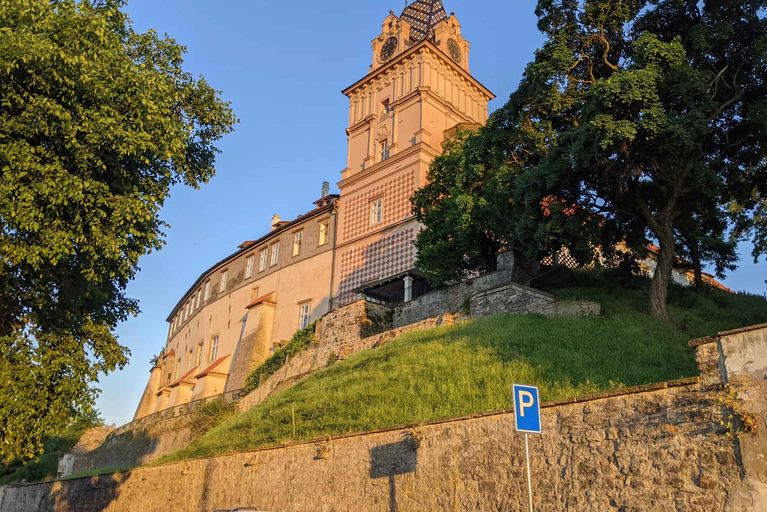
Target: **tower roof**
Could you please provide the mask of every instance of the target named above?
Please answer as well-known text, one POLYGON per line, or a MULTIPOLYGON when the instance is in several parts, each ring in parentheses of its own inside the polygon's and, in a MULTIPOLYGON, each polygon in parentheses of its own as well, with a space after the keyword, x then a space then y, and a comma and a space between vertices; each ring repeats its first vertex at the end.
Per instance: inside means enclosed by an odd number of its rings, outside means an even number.
POLYGON ((434 40, 434 27, 440 22, 448 17, 443 4, 442 0, 417 0, 405 8, 399 18, 405 19, 411 26, 411 39, 415 41, 420 41, 428 38, 434 40))

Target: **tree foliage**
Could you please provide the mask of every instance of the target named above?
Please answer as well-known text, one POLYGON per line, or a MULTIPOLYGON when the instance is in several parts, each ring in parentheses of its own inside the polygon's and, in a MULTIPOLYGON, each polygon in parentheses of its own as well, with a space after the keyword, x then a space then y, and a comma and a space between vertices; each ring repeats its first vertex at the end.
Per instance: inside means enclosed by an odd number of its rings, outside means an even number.
POLYGON ((182 70, 184 48, 169 38, 161 38, 154 32, 136 33, 118 0, 0 0, 0 440, 0 460, 25 460, 40 453, 44 436, 65 428, 72 418, 88 414, 97 392, 91 385, 99 375, 123 367, 129 354, 112 333, 117 323, 138 312, 137 302, 125 295, 125 286, 135 274, 139 257, 161 247, 163 223, 158 214, 173 185, 180 183, 196 187, 213 177, 217 142, 236 122, 229 105, 203 80, 182 70))
POLYGON ((536 12, 546 41, 526 69, 524 78, 505 106, 492 115, 486 127, 460 141, 432 165, 433 182, 414 197, 415 214, 429 229, 419 238, 420 264, 433 274, 452 274, 468 262, 461 251, 442 255, 447 263, 435 271, 425 259, 436 245, 440 224, 455 216, 466 221, 438 242, 480 247, 489 238, 498 246, 519 249, 536 258, 563 247, 585 260, 596 245, 608 250, 621 240, 640 252, 650 238, 661 248, 650 294, 650 311, 657 317, 668 318, 665 305, 673 261, 680 254, 714 263, 721 272, 734 266, 736 237, 752 232, 757 243, 765 238, 759 224, 767 182, 764 153, 767 133, 767 26, 763 16, 765 0, 735 2, 680 0, 539 0, 536 12))

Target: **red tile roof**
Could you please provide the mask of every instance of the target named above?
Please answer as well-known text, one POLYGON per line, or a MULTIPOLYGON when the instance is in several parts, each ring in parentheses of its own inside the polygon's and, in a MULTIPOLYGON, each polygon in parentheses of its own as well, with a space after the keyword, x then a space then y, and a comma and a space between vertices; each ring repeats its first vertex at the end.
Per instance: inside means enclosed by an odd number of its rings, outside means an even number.
POLYGON ((255 307, 264 303, 269 303, 273 304, 277 302, 274 299, 274 292, 269 293, 255 299, 251 303, 246 306, 246 309, 251 309, 255 307))
MULTIPOLYGON (((198 379, 206 376, 211 373, 218 373, 213 371, 218 367, 222 362, 230 356, 228 354, 217 359, 194 377, 198 379)), ((217 372, 220 373, 222 372, 217 372)))
POLYGON ((181 384, 182 383, 194 383, 187 379, 197 370, 197 366, 188 371, 183 375, 175 381, 168 386, 170 388, 175 387, 181 384))

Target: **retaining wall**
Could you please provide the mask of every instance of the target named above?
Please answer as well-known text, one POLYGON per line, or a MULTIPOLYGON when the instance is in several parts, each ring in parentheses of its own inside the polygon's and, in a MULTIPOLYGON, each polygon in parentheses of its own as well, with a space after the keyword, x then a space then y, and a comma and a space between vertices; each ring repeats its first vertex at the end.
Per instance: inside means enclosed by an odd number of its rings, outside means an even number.
MULTIPOLYGON (((523 438, 513 431, 513 414, 503 413, 339 438, 131 471, 122 474, 40 484, 11 486, 0 489, 0 512, 195 511, 204 512, 246 506, 265 511, 524 511, 526 497, 523 438)), ((765 507, 764 443, 759 435, 766 428, 764 358, 767 353, 767 325, 695 342, 702 378, 633 389, 576 402, 546 404, 542 416, 544 435, 531 437, 531 455, 536 511, 763 511, 765 507), (738 435, 738 427, 725 427, 734 411, 756 421, 756 432, 738 435), (729 384, 735 395, 734 401, 723 400, 722 384, 729 384)))

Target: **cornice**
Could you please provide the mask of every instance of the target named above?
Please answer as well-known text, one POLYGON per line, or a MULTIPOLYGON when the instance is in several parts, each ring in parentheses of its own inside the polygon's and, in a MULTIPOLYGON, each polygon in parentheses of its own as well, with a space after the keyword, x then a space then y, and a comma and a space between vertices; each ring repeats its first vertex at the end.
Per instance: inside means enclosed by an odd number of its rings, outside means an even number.
POLYGON ((491 100, 495 98, 495 94, 491 91, 475 78, 470 73, 454 62, 440 49, 435 44, 429 40, 425 39, 403 52, 386 64, 369 73, 364 77, 343 90, 342 93, 348 97, 357 89, 366 83, 380 76, 411 56, 415 54, 424 48, 429 48, 434 53, 446 64, 478 88, 491 100))
POLYGON ((337 183, 338 187, 342 188, 350 186, 374 174, 379 173, 386 167, 395 164, 400 161, 405 159, 410 156, 419 152, 424 152, 429 154, 433 157, 439 156, 439 152, 425 142, 420 142, 412 146, 396 153, 386 160, 377 163, 342 180, 337 183))

